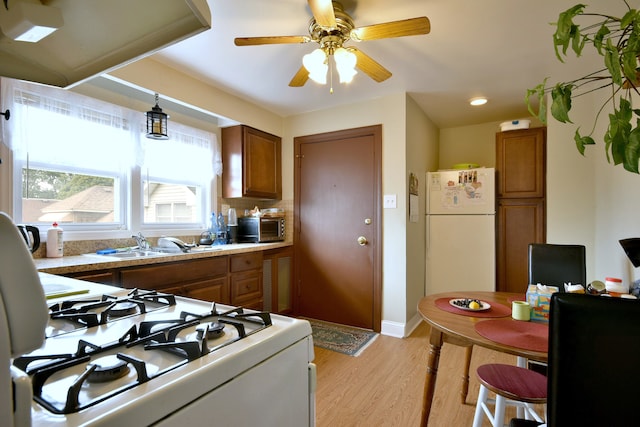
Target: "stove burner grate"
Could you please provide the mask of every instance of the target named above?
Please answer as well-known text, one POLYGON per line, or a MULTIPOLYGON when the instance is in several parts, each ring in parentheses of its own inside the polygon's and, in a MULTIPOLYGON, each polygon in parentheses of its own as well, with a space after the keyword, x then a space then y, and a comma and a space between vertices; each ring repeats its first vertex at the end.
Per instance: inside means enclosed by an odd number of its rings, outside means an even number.
POLYGON ((120 298, 109 295, 104 295, 99 299, 80 299, 66 300, 49 307, 50 319, 58 321, 66 321, 77 325, 79 327, 65 332, 71 332, 80 328, 88 328, 104 324, 119 319, 160 309, 166 307, 176 305, 175 295, 146 290, 134 289, 126 297, 120 298))
MULTIPOLYGON (((52 354, 46 355, 36 352, 16 358, 13 365, 29 374, 32 379, 34 400, 53 413, 66 414, 77 412, 160 376, 272 325, 270 314, 263 312, 245 313, 242 307, 219 313, 214 302, 210 311, 198 314, 182 311, 177 318, 173 318, 133 323, 123 335, 115 341, 98 345, 83 339, 78 339, 76 352, 72 354, 52 354), (151 365, 147 366, 145 352, 159 350, 172 354, 171 360, 160 369, 151 361, 158 358, 158 353, 148 358, 151 365), (210 348, 207 342, 223 336, 227 325, 235 329, 238 335, 210 348), (48 386, 60 378, 69 379, 66 386, 52 397, 46 391, 48 386), (111 384, 108 388, 89 398, 81 391, 103 386, 100 384, 111 384), (140 345, 144 351, 140 353, 138 348, 132 348, 140 345), (78 371, 84 364, 84 371, 78 371), (132 366, 135 372, 132 376, 132 366)), ((174 295, 142 292, 134 292, 125 299, 104 297, 99 301, 83 302, 79 304, 64 304, 58 307, 58 315, 71 317, 86 314, 83 310, 86 305, 98 305, 104 313, 114 309, 118 304, 127 303, 125 308, 143 312, 151 306, 176 305, 174 295)), ((56 340, 55 336, 46 340, 56 340)))

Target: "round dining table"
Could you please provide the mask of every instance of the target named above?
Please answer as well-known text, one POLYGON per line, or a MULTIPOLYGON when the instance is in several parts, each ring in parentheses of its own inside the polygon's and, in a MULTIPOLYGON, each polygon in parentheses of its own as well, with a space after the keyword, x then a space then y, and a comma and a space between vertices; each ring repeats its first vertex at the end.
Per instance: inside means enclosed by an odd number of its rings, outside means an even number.
POLYGON ((473 292, 466 291, 435 294, 424 297, 418 302, 418 311, 424 321, 430 325, 429 350, 423 399, 421 427, 427 426, 434 394, 441 349, 444 343, 466 347, 465 369, 463 374, 462 401, 464 402, 468 391, 469 377, 468 367, 474 345, 514 355, 519 357, 547 363, 547 354, 548 328, 546 323, 517 321, 511 318, 511 305, 513 300, 525 300, 525 294, 501 292, 473 292), (464 299, 466 298, 480 300, 492 307, 481 311, 464 310, 453 306, 448 302, 454 299, 464 299), (493 325, 501 327, 501 333, 496 333, 493 325), (489 322, 479 326, 481 322, 489 322))

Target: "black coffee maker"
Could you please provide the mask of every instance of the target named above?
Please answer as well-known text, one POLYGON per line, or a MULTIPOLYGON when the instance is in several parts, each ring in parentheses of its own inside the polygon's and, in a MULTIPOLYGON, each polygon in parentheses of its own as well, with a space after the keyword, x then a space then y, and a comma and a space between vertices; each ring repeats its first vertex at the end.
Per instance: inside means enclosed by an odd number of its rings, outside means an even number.
POLYGON ((33 253, 39 248, 40 244, 40 235, 39 230, 37 227, 29 225, 17 225, 17 227, 31 253, 33 253))

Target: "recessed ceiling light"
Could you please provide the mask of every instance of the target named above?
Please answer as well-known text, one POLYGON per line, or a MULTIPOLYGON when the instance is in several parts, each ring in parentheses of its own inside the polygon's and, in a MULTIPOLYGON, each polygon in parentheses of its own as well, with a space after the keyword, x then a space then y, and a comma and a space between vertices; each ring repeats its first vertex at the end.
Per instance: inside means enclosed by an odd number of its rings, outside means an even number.
POLYGON ((483 105, 487 103, 487 98, 481 97, 475 97, 477 98, 473 98, 469 101, 472 106, 476 106, 483 105))

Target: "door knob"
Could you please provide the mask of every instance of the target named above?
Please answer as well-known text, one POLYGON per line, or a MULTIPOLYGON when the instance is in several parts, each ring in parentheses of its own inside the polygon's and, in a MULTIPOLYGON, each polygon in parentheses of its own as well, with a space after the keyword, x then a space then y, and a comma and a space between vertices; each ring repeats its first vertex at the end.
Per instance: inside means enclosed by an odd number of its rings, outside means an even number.
POLYGON ((363 236, 359 236, 357 240, 357 241, 360 246, 364 246, 368 244, 368 240, 363 236))

